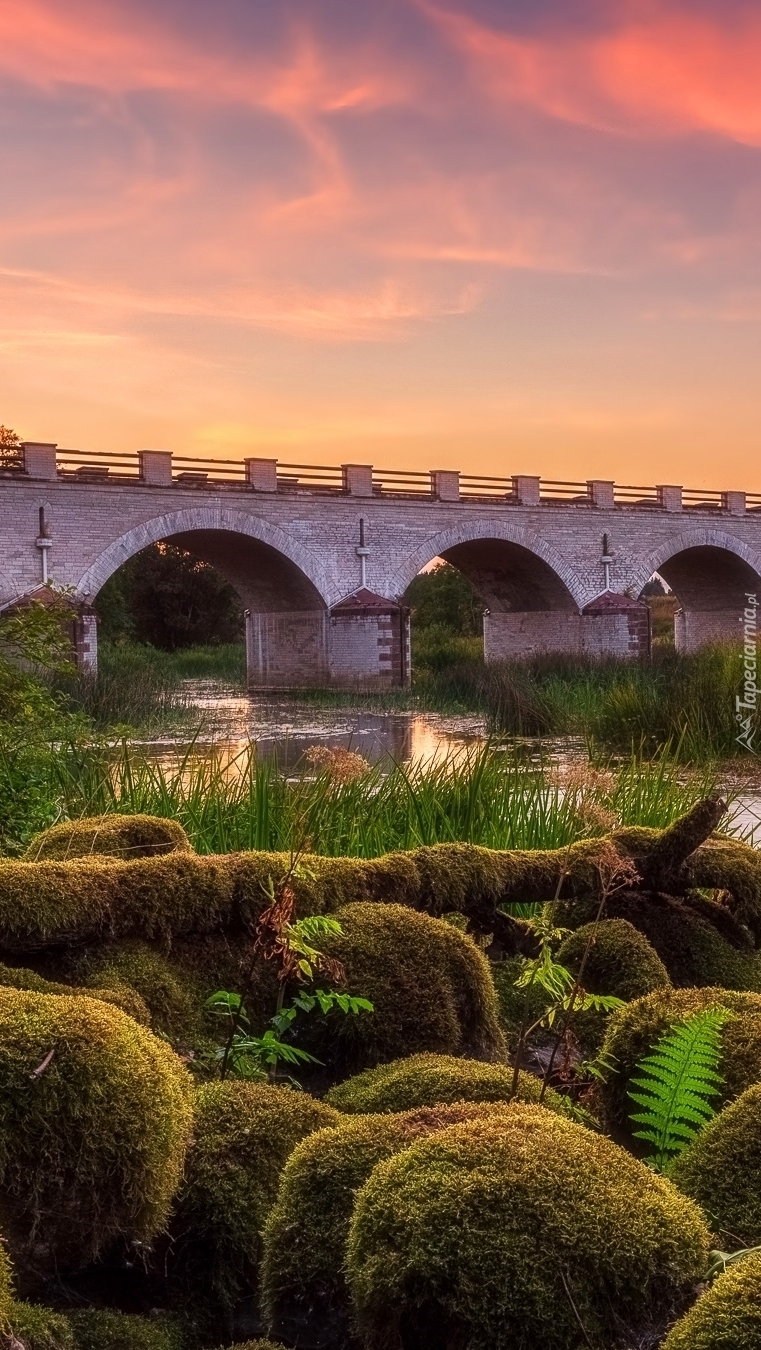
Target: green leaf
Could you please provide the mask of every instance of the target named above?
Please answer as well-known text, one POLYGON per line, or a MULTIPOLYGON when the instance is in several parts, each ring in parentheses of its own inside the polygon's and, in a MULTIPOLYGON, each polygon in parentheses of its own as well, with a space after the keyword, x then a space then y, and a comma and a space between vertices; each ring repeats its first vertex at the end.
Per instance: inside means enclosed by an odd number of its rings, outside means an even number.
POLYGON ((658 1170, 665 1170, 669 1164, 690 1142, 716 1112, 709 1099, 720 1095, 721 1076, 718 1070, 721 1054, 721 1029, 731 1015, 727 1009, 719 1006, 694 1015, 668 1029, 659 1040, 653 1051, 639 1060, 628 1088, 629 1099, 643 1110, 630 1112, 630 1122, 645 1127, 633 1132, 634 1136, 653 1145, 655 1152, 647 1161, 658 1170))

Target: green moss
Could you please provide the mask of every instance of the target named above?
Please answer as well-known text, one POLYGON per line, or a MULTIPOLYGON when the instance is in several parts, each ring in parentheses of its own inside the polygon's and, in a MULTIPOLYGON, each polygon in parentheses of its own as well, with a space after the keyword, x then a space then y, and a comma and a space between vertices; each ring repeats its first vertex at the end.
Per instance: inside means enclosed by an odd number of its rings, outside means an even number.
POLYGON ((687 869, 690 882, 694 887, 727 891, 725 901, 728 907, 754 934, 757 941, 761 938, 761 855, 758 850, 738 840, 716 835, 704 843, 688 860, 687 869))
POLYGON ((749 1088, 711 1120, 674 1164, 670 1174, 675 1183, 702 1206, 724 1247, 761 1245, 761 1084, 749 1088))
POLYGON ((76 1350, 183 1350, 183 1338, 179 1325, 167 1318, 146 1318, 103 1309, 93 1309, 74 1312, 69 1315, 74 1332, 76 1350))
POLYGON ((54 996, 0 988, 0 1192, 8 1234, 19 1265, 32 1251, 35 1268, 83 1264, 118 1235, 146 1241, 162 1227, 181 1175, 191 1122, 191 1082, 179 1060, 165 1044, 117 1009, 91 998, 54 996))
POLYGON ((732 1265, 711 1284, 685 1316, 674 1325, 662 1345, 662 1350, 757 1350, 761 1343, 761 1255, 755 1254, 732 1265))
POLYGON ((26 861, 65 860, 96 854, 127 859, 146 857, 181 851, 191 851, 189 840, 181 825, 174 820, 144 815, 126 815, 109 814, 63 822, 49 828, 34 838, 24 856, 26 861))
POLYGON ((251 1293, 255 1288, 261 1249, 261 1229, 276 1197, 281 1171, 292 1149, 305 1135, 339 1120, 337 1112, 304 1093, 286 1088, 228 1080, 201 1086, 197 1092, 193 1147, 188 1156, 185 1178, 172 1224, 174 1248, 174 1274, 193 1301, 205 1304, 205 1314, 218 1328, 220 1316, 232 1309, 243 1292, 251 1293))
POLYGON ((0 1239, 0 1330, 7 1326, 13 1302, 13 1287, 11 1265, 2 1239, 0 1239))
MULTIPOLYGON (((463 1102, 506 1102, 511 1099, 513 1070, 510 1066, 448 1056, 422 1053, 368 1070, 333 1087, 326 1095, 325 1102, 347 1114, 397 1112, 446 1103, 463 1102)), ((519 1077, 518 1099, 525 1101, 538 1101, 542 1085, 537 1078, 522 1072, 519 1077)), ((550 1089, 544 1097, 548 1109, 565 1111, 563 1099, 550 1089)))
MULTIPOLYGON (((229 1350, 285 1350, 284 1346, 268 1339, 257 1339, 240 1343, 236 1342, 229 1350)), ((219 1350, 226 1350, 226 1347, 220 1347, 219 1350)))
POLYGON ((350 905, 336 913, 344 933, 323 943, 323 949, 344 965, 348 990, 373 1002, 374 1012, 355 1015, 332 1014, 323 1019, 312 1017, 301 1039, 331 1071, 342 1075, 391 1060, 411 1050, 467 1055, 486 1060, 505 1059, 506 1047, 499 1023, 497 1002, 488 962, 471 938, 445 922, 398 905, 364 904, 350 905))
POLYGON ((71 1323, 67 1317, 46 1307, 20 1302, 13 1304, 10 1314, 10 1327, 18 1345, 23 1350, 76 1350, 71 1323))
POLYGON ((721 1071, 724 1078, 723 1102, 731 1101, 751 1085, 761 1079, 761 995, 709 987, 690 989, 662 989, 635 1001, 618 1010, 610 1019, 603 1047, 604 1053, 613 1057, 616 1068, 599 1091, 607 1124, 615 1136, 634 1146, 628 1123, 628 1115, 631 1105, 627 1095, 629 1082, 638 1061, 651 1050, 661 1035, 674 1023, 709 1007, 723 1005, 735 1014, 723 1027, 721 1071))
POLYGON ((347 1247, 347 1274, 365 1350, 423 1344, 457 1345, 459 1350, 578 1350, 582 1321, 590 1344, 628 1345, 663 1322, 701 1274, 708 1253, 708 1233, 700 1211, 674 1188, 605 1138, 536 1107, 515 1105, 507 1111, 483 1120, 456 1125, 419 1141, 376 1167, 357 1196, 347 1247))
POLYGON ((126 984, 136 990, 149 1010, 151 1025, 174 1043, 192 1045, 201 1034, 203 1025, 202 994, 197 981, 192 980, 155 947, 146 942, 133 940, 110 945, 90 955, 86 964, 87 980, 94 997, 113 988, 120 989, 126 984))
POLYGON ((274 1335, 283 1335, 290 1343, 299 1344, 306 1335, 311 1342, 328 1345, 343 1344, 349 1338, 350 1302, 343 1269, 345 1248, 356 1194, 377 1163, 407 1147, 421 1137, 459 1122, 507 1109, 503 1103, 457 1103, 392 1114, 355 1116, 332 1128, 321 1129, 300 1143, 286 1163, 275 1205, 265 1225, 262 1270, 262 1299, 267 1327, 274 1335))
POLYGON ((671 982, 665 966, 648 940, 630 923, 623 919, 606 919, 597 924, 584 925, 569 936, 561 946, 557 959, 577 975, 589 943, 589 950, 584 969, 583 984, 591 993, 610 994, 627 1001, 643 996, 658 988, 670 986, 671 982))
POLYGON ((150 1025, 151 1019, 148 1007, 135 989, 129 985, 115 981, 111 988, 95 990, 89 988, 50 981, 30 969, 10 967, 0 963, 0 986, 33 992, 69 996, 79 995, 97 999, 120 1008, 139 1023, 146 1026, 150 1025))

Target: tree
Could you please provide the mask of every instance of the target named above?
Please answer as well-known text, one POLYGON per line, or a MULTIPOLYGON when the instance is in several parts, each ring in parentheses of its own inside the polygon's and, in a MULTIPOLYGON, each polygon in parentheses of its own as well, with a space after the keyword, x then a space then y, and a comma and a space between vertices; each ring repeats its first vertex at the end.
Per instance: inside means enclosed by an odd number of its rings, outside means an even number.
POLYGON ((187 551, 169 543, 159 543, 144 550, 126 563, 103 587, 96 601, 102 636, 108 640, 131 639, 170 651, 195 645, 213 644, 240 640, 243 631, 242 606, 238 595, 216 570, 187 551))
POLYGON ((16 432, 0 424, 0 468, 14 468, 21 467, 21 460, 20 439, 16 432))
POLYGON ((418 574, 408 588, 404 598, 412 610, 412 622, 417 628, 440 627, 462 636, 480 635, 483 628, 482 617, 484 604, 473 586, 463 573, 449 563, 443 562, 429 571, 418 574))

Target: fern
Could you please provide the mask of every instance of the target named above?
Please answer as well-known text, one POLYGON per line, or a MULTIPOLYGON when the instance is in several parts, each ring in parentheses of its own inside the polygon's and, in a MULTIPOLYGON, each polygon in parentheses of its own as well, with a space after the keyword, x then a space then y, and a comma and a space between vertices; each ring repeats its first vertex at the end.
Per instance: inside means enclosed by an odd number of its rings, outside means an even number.
POLYGON ((716 1007, 694 1015, 670 1028, 660 1039, 652 1052, 638 1062, 628 1095, 642 1110, 630 1114, 630 1121, 641 1126, 633 1136, 653 1144, 655 1152, 647 1161, 659 1171, 665 1171, 715 1113, 709 1098, 719 1096, 722 1079, 718 1071, 721 1054, 721 1028, 731 1015, 724 1007, 716 1007))

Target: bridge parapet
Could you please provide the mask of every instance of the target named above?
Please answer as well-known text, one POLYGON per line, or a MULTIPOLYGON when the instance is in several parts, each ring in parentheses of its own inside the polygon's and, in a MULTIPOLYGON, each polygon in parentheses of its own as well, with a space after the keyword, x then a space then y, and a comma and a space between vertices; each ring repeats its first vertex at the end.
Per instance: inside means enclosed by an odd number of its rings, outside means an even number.
POLYGON ((550 480, 528 475, 496 476, 466 474, 453 470, 381 470, 362 463, 325 466, 283 463, 275 459, 249 457, 239 460, 179 456, 167 451, 147 450, 117 454, 62 449, 51 443, 24 442, 20 461, 0 470, 3 479, 28 479, 86 484, 143 484, 152 488, 283 495, 295 493, 346 497, 391 498, 398 500, 512 505, 519 507, 576 507, 611 510, 632 509, 682 513, 713 513, 734 516, 761 511, 761 494, 726 490, 687 489, 677 485, 631 486, 607 480, 550 480))

